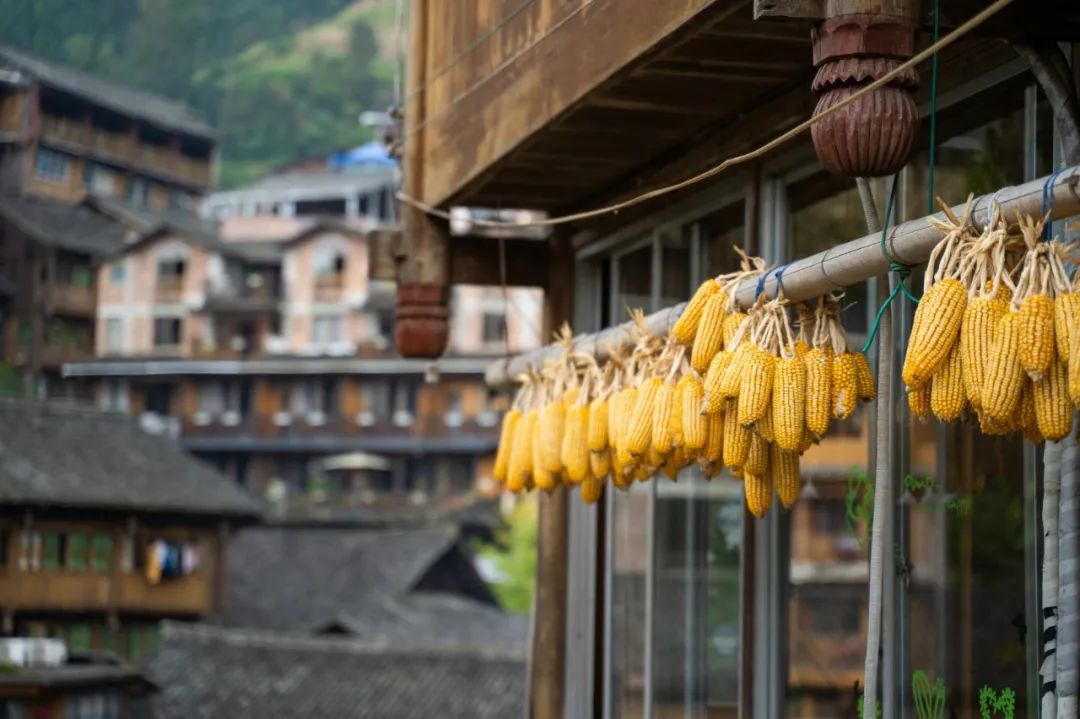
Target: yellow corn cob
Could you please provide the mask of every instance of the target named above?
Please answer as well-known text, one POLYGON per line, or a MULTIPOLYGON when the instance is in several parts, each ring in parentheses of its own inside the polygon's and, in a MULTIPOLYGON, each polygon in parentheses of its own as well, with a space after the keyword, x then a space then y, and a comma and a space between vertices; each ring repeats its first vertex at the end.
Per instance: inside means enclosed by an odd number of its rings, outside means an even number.
POLYGON ((855 361, 851 352, 843 352, 834 359, 833 366, 832 386, 833 390, 833 403, 832 414, 835 419, 845 419, 851 416, 857 406, 858 393, 855 361))
POLYGON ((831 348, 820 349, 815 347, 808 352, 804 361, 806 369, 806 426, 811 432, 820 437, 827 433, 832 410, 832 365, 833 361, 831 348))
POLYGON ((1055 338, 1057 346, 1058 357, 1067 362, 1080 338, 1080 290, 1060 293, 1055 300, 1055 338))
POLYGON ((931 410, 935 416, 944 421, 951 421, 957 419, 963 411, 966 401, 966 395, 963 384, 963 373, 961 348, 958 343, 950 353, 946 361, 938 370, 932 378, 930 397, 931 410))
POLYGON ((801 483, 799 455, 798 451, 785 451, 776 445, 772 445, 770 459, 770 471, 778 498, 784 508, 790 508, 798 498, 801 483))
POLYGON ((728 400, 725 413, 723 449, 723 463, 730 468, 742 468, 746 461, 749 453, 752 431, 736 421, 736 405, 734 400, 728 400))
POLYGON ((719 387, 719 395, 723 400, 738 396, 742 378, 750 355, 754 347, 748 342, 743 342, 732 352, 730 361, 720 378, 719 387))
POLYGON ((699 373, 705 373, 712 359, 723 347, 723 323, 726 312, 727 296, 721 291, 709 298, 702 313, 701 320, 692 347, 690 361, 692 367, 699 373))
POLYGON ((1064 364, 1060 359, 1056 359, 1047 370, 1042 381, 1034 383, 1034 404, 1039 432, 1049 441, 1058 441, 1065 438, 1071 430, 1073 410, 1067 391, 1068 376, 1064 364))
POLYGON ((527 412, 516 424, 514 436, 509 463, 507 481, 507 488, 512 492, 520 492, 525 486, 527 481, 531 479, 533 466, 533 441, 538 422, 538 413, 535 409, 527 412))
POLYGON ((538 468, 556 474, 561 470, 561 449, 565 420, 565 406, 561 400, 556 400, 544 406, 540 414, 539 445, 533 453, 539 456, 540 464, 534 467, 534 474, 538 468))
POLYGON ((564 392, 563 399, 564 407, 569 407, 577 402, 580 392, 580 388, 576 387, 571 387, 564 392))
POLYGON ((806 354, 810 351, 809 345, 804 341, 800 339, 795 342, 794 346, 794 350, 796 357, 804 358, 806 354))
POLYGON ((749 449, 746 460, 743 466, 744 471, 749 474, 762 476, 767 475, 769 455, 769 444, 757 434, 751 434, 749 449))
POLYGON ((748 472, 744 476, 744 488, 747 506, 752 515, 758 518, 764 517, 772 503, 772 489, 770 478, 754 475, 748 472))
POLYGON ((728 471, 731 476, 736 479, 743 480, 744 478, 744 473, 741 467, 729 467, 728 471))
POLYGON ((719 411, 722 406, 724 398, 720 391, 721 381, 727 368, 731 364, 733 353, 725 349, 715 355, 709 365, 703 381, 704 399, 704 411, 709 414, 719 411))
POLYGON ((1000 297, 980 297, 970 302, 965 310, 960 339, 964 385, 966 398, 975 409, 982 407, 982 384, 991 348, 993 344, 995 329, 999 320, 1008 310, 1008 302, 1000 297))
MULTIPOLYGON (((561 461, 557 462, 558 468, 554 470, 548 470, 546 463, 550 452, 546 451, 543 445, 543 432, 541 428, 540 441, 533 440, 533 468, 532 479, 536 488, 546 492, 553 490, 560 483, 561 461)), ((543 417, 546 406, 541 412, 541 426, 543 423, 543 417)), ((560 448, 561 440, 556 446, 560 448)), ((556 452, 557 457, 560 452, 556 452)))
POLYGON ((931 401, 932 381, 917 388, 909 388, 907 395, 908 404, 911 415, 917 418, 924 419, 930 416, 931 412, 931 401))
POLYGON ((854 365, 856 378, 856 388, 859 399, 865 402, 871 402, 875 400, 877 396, 877 391, 875 378, 865 355, 861 352, 851 352, 854 365))
POLYGON ((958 280, 950 278, 933 285, 924 295, 917 308, 902 372, 903 379, 909 388, 918 387, 927 382, 947 358, 958 337, 967 301, 967 288, 958 280))
POLYGON ((1070 400, 1076 409, 1080 409, 1080 338, 1077 338, 1071 349, 1071 353, 1068 359, 1068 392, 1070 400))
POLYGON ((1000 319, 995 333, 996 337, 987 366, 982 392, 983 409, 989 417, 999 423, 1007 423, 1012 415, 1016 413, 1020 402, 1025 374, 1019 358, 1022 343, 1026 341, 1022 333, 1022 325, 1019 312, 1011 311, 1000 319))
POLYGON ((622 414, 625 403, 625 396, 621 390, 614 393, 611 397, 608 404, 608 424, 607 428, 608 438, 608 446, 613 449, 616 447, 619 437, 619 431, 622 425, 622 414))
POLYGON ((601 451, 589 452, 590 474, 596 479, 601 480, 608 476, 611 472, 611 451, 606 449, 601 451))
POLYGON ((707 421, 706 442, 699 458, 709 463, 717 463, 721 461, 722 457, 724 433, 724 414, 721 412, 716 412, 707 416, 707 421))
POLYGON ((771 399, 777 357, 756 346, 752 346, 744 366, 743 377, 739 388, 737 420, 740 424, 749 425, 761 419, 771 399))
POLYGON ((609 450, 611 470, 611 477, 614 484, 620 488, 624 488, 629 485, 629 475, 632 470, 632 464, 624 464, 622 454, 613 448, 609 450))
POLYGON ((683 444, 686 451, 695 455, 704 447, 706 438, 706 418, 701 412, 703 390, 700 381, 693 374, 686 374, 679 380, 682 411, 682 422, 683 444))
POLYGON ((513 442, 517 424, 523 415, 519 410, 511 409, 503 418, 493 472, 495 479, 501 483, 505 482, 508 475, 513 442))
POLYGON ((587 477, 583 482, 581 486, 581 492, 582 500, 587 504, 593 504, 597 502, 603 493, 604 482, 602 478, 587 477))
POLYGON ((1033 382, 1029 378, 1025 378, 1017 418, 1017 424, 1020 431, 1026 440, 1038 444, 1046 441, 1039 430, 1037 414, 1035 404, 1035 396, 1033 382))
POLYGON ((814 444, 816 440, 815 436, 808 428, 804 428, 804 434, 798 450, 798 454, 802 454, 814 444))
POLYGON ((710 481, 721 474, 723 470, 723 466, 722 462, 700 462, 700 470, 705 480, 710 481))
POLYGON ((977 414, 981 433, 988 436, 1003 436, 1011 434, 1014 430, 1008 424, 1000 423, 992 419, 984 411, 978 411, 977 414))
POLYGON ((762 418, 753 427, 753 431, 758 434, 769 443, 775 442, 774 402, 770 404, 762 418))
POLYGON ((588 428, 588 421, 589 405, 574 405, 567 412, 567 423, 564 442, 568 451, 564 452, 563 461, 566 469, 566 473, 570 484, 575 485, 581 483, 589 475, 589 452, 585 439, 588 428))
POLYGON ((1020 361, 1022 367, 1035 382, 1040 381, 1054 359, 1056 346, 1054 333, 1055 329, 1054 302, 1048 295, 1033 295, 1024 300, 1019 311, 1021 328, 1020 361))
POLYGON ((641 463, 653 470, 657 470, 666 463, 666 456, 658 452, 655 448, 650 445, 646 452, 641 459, 641 463))
POLYGON ((668 456, 666 461, 661 469, 664 475, 668 477, 672 482, 677 482, 679 474, 685 465, 684 457, 684 453, 681 447, 676 447, 668 456))
MULTIPOLYGON (((724 319, 723 326, 723 348, 730 350, 734 350, 732 343, 734 338, 742 324, 747 318, 747 314, 740 312, 736 312, 727 315, 724 319)), ((749 333, 744 333, 740 341, 740 344, 748 339, 749 333)))
POLYGON ((629 450, 629 442, 631 431, 632 416, 637 403, 637 387, 627 387, 619 391, 623 397, 619 415, 619 426, 617 430, 617 439, 613 446, 618 451, 622 465, 627 468, 634 463, 633 456, 629 450))
POLYGON ((654 472, 653 468, 643 462, 639 462, 634 468, 633 472, 633 476, 637 481, 642 482, 646 481, 651 478, 654 472))
POLYGON ((658 452, 664 455, 670 452, 674 444, 672 414, 677 411, 681 413, 681 406, 677 403, 676 386, 663 381, 656 391, 654 402, 654 409, 651 419, 652 424, 651 439, 652 447, 658 452))
POLYGON ((672 328, 671 333, 676 340, 682 344, 690 344, 695 338, 704 309, 709 299, 721 292, 721 286, 710 278, 701 284, 689 301, 672 328))
POLYGON ((627 446, 630 453, 636 456, 644 454, 648 450, 652 435, 652 416, 655 405, 655 398, 658 390, 663 384, 663 380, 658 377, 651 377, 644 380, 638 390, 634 408, 630 420, 627 446))
POLYGON ((781 449, 789 451, 797 451, 804 433, 806 413, 806 369, 801 358, 797 357, 777 360, 771 406, 774 440, 781 449))
POLYGON ((608 413, 609 405, 606 399, 597 398, 589 405, 588 417, 589 421, 587 431, 586 444, 590 451, 600 452, 608 447, 608 413))
POLYGON ((683 446, 682 416, 682 393, 685 388, 685 383, 676 383, 671 393, 672 405, 672 410, 669 416, 669 427, 668 431, 671 436, 672 448, 679 448, 683 446))

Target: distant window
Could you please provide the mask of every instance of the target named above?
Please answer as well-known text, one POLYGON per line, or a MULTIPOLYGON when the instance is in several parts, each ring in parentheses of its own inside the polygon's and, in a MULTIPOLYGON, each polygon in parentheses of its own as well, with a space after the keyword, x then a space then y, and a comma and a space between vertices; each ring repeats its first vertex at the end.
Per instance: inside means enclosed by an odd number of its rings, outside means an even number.
POLYGON ((799 600, 808 603, 813 631, 820 634, 849 636, 857 634, 860 630, 860 623, 861 613, 859 601, 840 597, 807 597, 799 600))
POLYGON ((485 312, 483 318, 482 339, 484 343, 498 343, 505 342, 506 338, 506 327, 503 313, 491 313, 485 312))
POLYGON ((41 179, 54 182, 66 182, 70 176, 72 156, 46 148, 39 148, 36 154, 34 175, 41 179))
POLYGON ((68 549, 66 567, 72 570, 86 570, 89 565, 89 534, 78 532, 68 534, 68 549))
POLYGON ((169 258, 160 260, 158 264, 158 274, 160 279, 178 279, 183 277, 186 269, 186 260, 183 258, 169 258))
POLYGON ((173 191, 169 193, 167 203, 169 209, 186 210, 191 206, 192 202, 190 197, 185 193, 173 191))
POLYGON ((316 344, 326 344, 339 343, 344 340, 344 319, 342 315, 338 314, 332 315, 316 315, 313 320, 312 329, 312 342, 316 344))
POLYGON ((153 343, 155 347, 173 347, 178 346, 181 342, 182 320, 179 318, 159 317, 154 319, 153 343))
POLYGON ((105 348, 106 352, 112 354, 123 352, 123 322, 122 318, 107 318, 105 328, 105 348))
POLYGON ((101 572, 108 571, 112 567, 113 544, 113 536, 106 534, 93 534, 91 542, 91 567, 93 571, 101 572))
POLYGON ((90 626, 83 624, 77 624, 71 626, 68 632, 68 649, 73 652, 88 652, 91 648, 91 639, 92 635, 90 626))
POLYGON ((119 181, 119 176, 116 171, 98 163, 88 162, 84 166, 83 181, 84 187, 93 194, 108 197, 114 197, 118 195, 119 181))
POLYGON ((46 532, 42 534, 42 550, 41 565, 44 570, 59 570, 63 565, 63 558, 65 546, 64 535, 57 532, 46 532))
POLYGON ((845 507, 843 503, 830 500, 828 501, 814 501, 811 505, 813 513, 815 530, 820 534, 831 535, 841 534, 848 531, 848 521, 845 507))
POLYGON ((150 184, 146 179, 135 176, 129 176, 125 188, 125 199, 132 204, 139 206, 146 206, 150 204, 151 196, 151 188, 150 184))
POLYGON ((446 395, 446 412, 444 418, 444 422, 447 427, 459 427, 463 423, 462 404, 462 397, 460 392, 452 391, 446 395))
POLYGON ((116 262, 110 265, 109 276, 110 283, 119 284, 123 282, 125 278, 125 265, 121 262, 116 262))

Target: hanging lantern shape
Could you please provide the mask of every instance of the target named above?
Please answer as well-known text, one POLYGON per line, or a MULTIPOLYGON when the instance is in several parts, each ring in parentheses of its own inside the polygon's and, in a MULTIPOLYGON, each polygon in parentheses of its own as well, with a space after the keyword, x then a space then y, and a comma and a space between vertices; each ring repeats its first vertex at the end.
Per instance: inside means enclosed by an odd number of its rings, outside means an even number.
POLYGON ((445 350, 448 338, 449 321, 448 290, 446 285, 430 283, 401 283, 398 287, 394 336, 396 349, 405 357, 431 359, 439 357, 445 350))
MULTIPOLYGON (((919 118, 913 95, 920 81, 914 69, 904 73, 889 84, 857 100, 825 118, 812 127, 812 139, 820 162, 829 171, 851 177, 885 176, 899 171, 906 163, 917 137, 919 118)), ((819 114, 898 67, 913 54, 914 26, 911 18, 860 13, 832 17, 823 21, 812 33, 814 64, 817 69, 812 90, 819 96, 814 115, 819 114)))

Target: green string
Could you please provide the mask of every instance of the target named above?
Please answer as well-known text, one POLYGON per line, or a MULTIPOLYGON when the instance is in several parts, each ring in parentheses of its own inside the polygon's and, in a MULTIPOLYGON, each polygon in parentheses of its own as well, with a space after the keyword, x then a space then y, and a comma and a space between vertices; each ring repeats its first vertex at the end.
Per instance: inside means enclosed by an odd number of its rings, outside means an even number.
POLYGON ((899 181, 899 174, 893 176, 893 181, 882 229, 880 241, 880 249, 883 255, 889 262, 889 271, 897 274, 898 280, 894 288, 881 305, 872 324, 867 340, 861 351, 865 354, 871 348, 879 328, 883 313, 901 292, 914 304, 919 304, 919 298, 914 295, 906 285, 907 280, 911 273, 911 267, 895 259, 888 250, 887 243, 888 231, 892 223, 899 181))
MULTIPOLYGON (((935 191, 936 143, 937 128, 938 72, 939 59, 938 52, 932 54, 930 97, 930 128, 928 166, 928 182, 927 215, 933 214, 935 191)), ((933 44, 938 43, 940 36, 940 0, 934 0, 933 7, 933 44)))

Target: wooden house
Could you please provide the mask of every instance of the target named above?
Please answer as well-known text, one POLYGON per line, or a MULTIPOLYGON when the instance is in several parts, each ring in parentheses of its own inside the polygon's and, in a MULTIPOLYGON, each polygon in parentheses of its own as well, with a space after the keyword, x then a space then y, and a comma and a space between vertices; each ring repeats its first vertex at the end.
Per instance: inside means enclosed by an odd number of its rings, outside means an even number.
MULTIPOLYGON (((655 313, 685 301, 704 279, 736 268, 732 244, 779 267, 868 234, 856 182, 825 170, 833 161, 804 131, 720 172, 718 163, 760 147, 810 118, 821 98, 814 90, 826 43, 848 38, 847 57, 895 68, 934 40, 963 25, 990 3, 955 1, 768 0, 661 2, 646 0, 539 1, 509 8, 503 3, 432 0, 412 4, 404 141, 404 231, 398 290, 398 348, 410 356, 438 355, 451 317, 445 299, 465 268, 488 284, 543 282, 549 331, 567 319, 579 333, 624 323, 628 306, 655 313), (456 208, 527 210, 557 219, 547 240, 452 235, 447 219, 456 208), (641 194, 687 181, 677 189, 638 203, 641 194)), ((866 525, 858 513, 874 435, 868 412, 839 425, 803 458, 802 495, 795 507, 755 521, 743 509, 741 484, 731 477, 711 482, 689 470, 674 484, 658 479, 619 493, 609 487, 598 507, 587 507, 563 489, 541 497, 540 562, 529 697, 533 717, 856 717, 865 660, 867 621, 866 525)), ((922 423, 897 412, 895 543, 884 552, 889 589, 879 689, 884 717, 914 716, 911 676, 918 670, 943 680, 948 708, 957 716, 976 716, 980 687, 1010 687, 1020 716, 1038 716, 1042 683, 1042 610, 1038 586, 1042 450, 1017 438, 985 437, 969 424, 922 423)), ((1015 2, 946 47, 895 88, 902 114, 870 113, 851 123, 848 149, 872 133, 899 161, 868 184, 880 216, 895 185, 896 223, 932 214, 935 194, 954 204, 980 194, 980 213, 1012 186, 1027 188, 1027 211, 1040 214, 1039 192, 1045 183, 1061 202, 1080 156, 1075 91, 1080 15, 1070 3, 1015 2), (905 135, 880 130, 901 119, 905 135)), ((885 281, 860 274, 832 278, 847 293, 844 320, 854 346, 865 343, 885 281)), ((904 346, 913 308, 895 306, 897 344, 904 346)), ((859 69, 842 81, 859 88, 875 77, 859 69)), ((487 376, 503 385, 509 364, 496 363, 487 376)))

